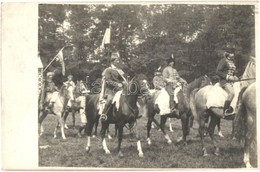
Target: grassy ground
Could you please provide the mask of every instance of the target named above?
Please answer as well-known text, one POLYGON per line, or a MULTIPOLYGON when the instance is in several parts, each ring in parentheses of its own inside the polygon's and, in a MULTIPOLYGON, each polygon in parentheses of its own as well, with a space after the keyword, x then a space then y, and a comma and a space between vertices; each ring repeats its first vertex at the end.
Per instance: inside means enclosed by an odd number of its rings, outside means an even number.
MULTIPOLYGON (((71 124, 70 126, 72 120, 70 115, 67 122, 70 129, 65 130, 67 140, 63 141, 60 134, 60 129, 57 140, 53 138, 53 133, 56 121, 56 117, 50 114, 43 123, 46 132, 39 138, 39 146, 44 146, 48 145, 50 147, 44 148, 39 148, 39 166, 44 167, 50 166, 53 167, 94 167, 125 168, 209 168, 239 168, 244 167, 243 162, 243 152, 242 145, 231 139, 231 130, 232 126, 231 121, 227 121, 223 120, 221 124, 223 134, 225 138, 216 137, 219 142, 220 152, 220 156, 216 156, 213 154, 214 148, 209 137, 206 137, 205 142, 209 155, 208 157, 202 157, 200 140, 198 136, 198 126, 196 123, 193 130, 192 128, 188 140, 188 145, 177 144, 176 141, 182 134, 180 121, 173 119, 174 127, 174 132, 170 133, 167 127, 167 131, 173 141, 172 145, 168 145, 161 132, 156 129, 152 129, 151 132, 152 145, 148 145, 146 141, 146 123, 147 119, 143 118, 139 120, 138 124, 141 125, 142 146, 144 154, 144 158, 139 158, 136 149, 136 142, 134 138, 130 137, 129 132, 125 127, 124 131, 125 133, 122 145, 122 152, 125 154, 123 158, 116 155, 117 139, 107 140, 108 147, 111 151, 111 155, 105 155, 102 146, 99 133, 100 127, 98 130, 98 137, 91 140, 91 149, 88 154, 85 150, 87 139, 85 136, 80 139, 77 135, 77 129, 72 129, 71 124)), ((251 159, 252 165, 256 166, 256 155, 251 159)), ((76 114, 76 126, 78 126, 80 121, 79 116, 76 114)), ((113 127, 110 127, 111 132, 113 133, 113 127)))

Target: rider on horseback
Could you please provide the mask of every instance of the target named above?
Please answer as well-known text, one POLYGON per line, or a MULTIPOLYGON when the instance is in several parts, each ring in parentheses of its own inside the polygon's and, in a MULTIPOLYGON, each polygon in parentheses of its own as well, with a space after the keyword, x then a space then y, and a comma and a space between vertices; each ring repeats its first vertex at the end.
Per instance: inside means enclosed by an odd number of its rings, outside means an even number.
POLYGON ((222 88, 226 91, 228 95, 227 99, 224 104, 223 113, 224 116, 222 117, 224 118, 228 116, 233 116, 234 114, 234 112, 230 112, 229 109, 230 109, 230 105, 234 97, 234 92, 233 83, 239 79, 237 78, 239 77, 235 76, 236 68, 234 61, 234 51, 224 52, 224 58, 221 59, 217 67, 216 73, 220 78, 220 82, 219 82, 222 88))
POLYGON ((103 71, 102 76, 102 85, 100 97, 100 101, 99 99, 100 105, 99 114, 101 114, 100 118, 103 120, 106 120, 107 118, 107 114, 111 106, 113 98, 116 92, 122 89, 123 85, 123 82, 127 82, 126 81, 124 74, 125 74, 123 70, 119 68, 120 66, 120 60, 119 53, 112 53, 111 58, 111 65, 103 71))
POLYGON ((170 97, 170 107, 175 113, 177 117, 179 117, 178 102, 179 101, 175 98, 174 97, 174 89, 180 85, 181 83, 186 84, 187 84, 187 82, 179 76, 179 75, 176 69, 174 69, 175 61, 175 60, 172 54, 172 57, 167 60, 168 65, 163 71, 163 77, 166 84, 166 88, 165 88, 170 97))
POLYGON ((162 90, 160 89, 165 88, 165 84, 163 76, 162 77, 161 67, 160 67, 155 71, 154 75, 155 75, 153 79, 153 84, 155 89, 158 90, 162 90))
MULTIPOLYGON (((73 80, 73 75, 69 75, 67 76, 68 80, 64 83, 66 84, 70 84, 73 88, 75 88, 75 84, 73 80)), ((67 110, 71 110, 72 105, 72 101, 71 98, 68 102, 67 106, 67 110)))
POLYGON ((48 72, 47 74, 47 78, 44 85, 45 85, 45 91, 46 93, 45 102, 49 102, 49 104, 48 108, 51 109, 53 107, 53 103, 54 103, 56 99, 56 95, 54 94, 53 93, 57 91, 58 91, 58 89, 54 82, 53 83, 53 79, 54 73, 52 72, 48 72))

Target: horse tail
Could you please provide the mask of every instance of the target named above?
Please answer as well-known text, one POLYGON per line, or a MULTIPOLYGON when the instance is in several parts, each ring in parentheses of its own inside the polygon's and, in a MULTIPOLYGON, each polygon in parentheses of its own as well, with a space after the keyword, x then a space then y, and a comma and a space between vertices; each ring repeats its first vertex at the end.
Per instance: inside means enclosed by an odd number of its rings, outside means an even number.
POLYGON ((194 126, 193 125, 194 119, 195 117, 197 120, 198 116, 197 111, 195 104, 195 96, 196 92, 200 89, 195 89, 195 90, 191 92, 189 101, 191 102, 189 102, 190 106, 190 113, 191 111, 190 115, 191 119, 190 120, 190 127, 194 126))
POLYGON ((238 99, 237 105, 236 108, 236 114, 235 118, 233 122, 233 136, 239 140, 237 141, 242 141, 243 138, 245 138, 246 128, 246 119, 247 121, 246 109, 242 99, 243 93, 245 92, 246 88, 245 86, 244 88, 242 88, 239 94, 238 99))

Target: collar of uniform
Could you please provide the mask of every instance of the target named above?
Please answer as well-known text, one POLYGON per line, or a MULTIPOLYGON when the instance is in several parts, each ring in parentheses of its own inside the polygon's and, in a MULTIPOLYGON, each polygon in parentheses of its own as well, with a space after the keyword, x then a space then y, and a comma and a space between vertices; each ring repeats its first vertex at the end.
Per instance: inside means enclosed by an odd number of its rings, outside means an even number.
POLYGON ((111 64, 111 68, 114 69, 118 69, 115 65, 111 64))

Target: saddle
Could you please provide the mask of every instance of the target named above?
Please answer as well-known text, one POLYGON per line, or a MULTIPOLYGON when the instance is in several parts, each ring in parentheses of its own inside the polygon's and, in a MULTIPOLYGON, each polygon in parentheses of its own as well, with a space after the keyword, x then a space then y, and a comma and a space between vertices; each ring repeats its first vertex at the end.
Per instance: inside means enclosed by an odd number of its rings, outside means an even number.
MULTIPOLYGON (((216 108, 223 108, 224 103, 226 100, 228 95, 226 91, 221 87, 219 83, 217 83, 208 91, 207 96, 207 100, 206 105, 208 109, 213 107, 216 108)), ((235 83, 233 86, 235 94, 235 95, 230 105, 233 110, 234 112, 235 110, 238 99, 239 91, 240 91, 240 87, 239 83, 235 83)))

